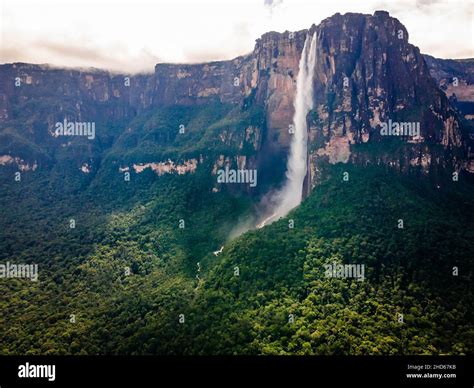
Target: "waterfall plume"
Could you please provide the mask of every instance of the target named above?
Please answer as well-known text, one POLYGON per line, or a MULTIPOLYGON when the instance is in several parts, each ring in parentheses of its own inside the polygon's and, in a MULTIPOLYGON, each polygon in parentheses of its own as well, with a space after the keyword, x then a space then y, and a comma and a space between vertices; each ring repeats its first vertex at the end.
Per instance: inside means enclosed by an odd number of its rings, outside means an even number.
POLYGON ((263 219, 257 227, 262 227, 287 215, 290 211, 301 203, 302 198, 303 184, 307 171, 307 123, 306 118, 308 113, 313 107, 313 81, 316 58, 316 44, 317 36, 315 31, 313 36, 307 35, 301 57, 299 63, 299 70, 297 78, 296 93, 294 101, 294 106, 293 127, 294 131, 291 143, 289 157, 287 163, 286 180, 282 188, 278 191, 272 194, 270 200, 270 215, 263 219))

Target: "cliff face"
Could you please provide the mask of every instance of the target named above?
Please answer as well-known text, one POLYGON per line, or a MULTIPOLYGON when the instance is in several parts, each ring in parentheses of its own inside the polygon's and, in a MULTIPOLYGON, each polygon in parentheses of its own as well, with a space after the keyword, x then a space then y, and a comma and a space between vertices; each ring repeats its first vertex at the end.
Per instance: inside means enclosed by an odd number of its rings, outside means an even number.
POLYGON ((418 48, 408 43, 409 33, 398 20, 390 17, 387 12, 379 11, 372 16, 351 14, 337 15, 323 21, 316 29, 319 37, 318 44, 315 90, 315 108, 310 120, 312 147, 310 157, 313 182, 320 157, 325 158, 331 163, 351 161, 361 163, 383 163, 404 171, 418 168, 427 173, 442 158, 443 169, 447 165, 458 170, 469 165, 458 159, 467 157, 469 138, 461 131, 459 118, 443 92, 438 89, 418 48), (419 136, 383 136, 382 125, 393 122, 418 125, 419 136), (375 154, 361 154, 357 145, 363 143, 379 144, 382 151, 375 154), (400 142, 401 152, 384 152, 385 145, 395 142, 400 142), (442 145, 445 152, 435 151, 436 145, 442 145))
POLYGON ((466 120, 474 120, 474 59, 467 59, 455 60, 434 58, 428 55, 424 55, 425 61, 429 67, 431 76, 437 81, 439 88, 445 92, 453 106, 456 107, 466 120))
POLYGON ((437 168, 474 171, 470 156, 472 141, 467 127, 463 130, 460 117, 430 74, 429 69, 418 48, 408 43, 409 37, 407 30, 399 21, 383 11, 377 11, 373 16, 356 14, 335 15, 325 20, 319 25, 294 34, 267 34, 258 41, 254 53, 257 58, 259 72, 258 85, 259 95, 265 95, 264 103, 267 114, 267 142, 277 139, 273 148, 287 149, 291 138, 288 134, 288 125, 292 122, 293 110, 292 103, 295 91, 298 63, 306 34, 316 33, 318 38, 314 87, 314 110, 308 115, 309 129, 309 174, 307 182, 308 190, 315 185, 318 173, 318 166, 323 160, 330 163, 382 163, 403 171, 418 169, 427 173, 437 168), (420 129, 417 136, 383 136, 382 126, 390 122, 413 125, 420 129), (361 145, 366 143, 378 145, 378 152, 366 153, 361 145))
MULTIPOLYGON (((59 121, 94 121, 108 130, 98 131, 99 142, 82 148, 91 159, 102 159, 104 151, 128 136, 134 136, 133 144, 138 144, 155 121, 147 121, 156 109, 171 107, 192 107, 225 106, 226 121, 224 132, 209 134, 218 137, 218 143, 208 142, 207 146, 222 148, 218 159, 241 164, 243 155, 248 167, 258 167, 264 173, 274 168, 282 176, 291 137, 289 129, 294 113, 293 105, 299 61, 307 34, 317 33, 317 61, 314 80, 314 110, 308 115, 309 131, 309 172, 306 184, 309 191, 317 182, 320 163, 383 163, 403 171, 419 169, 427 173, 436 166, 474 172, 474 164, 470 160, 471 138, 459 116, 433 78, 418 48, 408 43, 408 32, 400 22, 381 10, 372 15, 336 14, 308 30, 280 33, 270 32, 258 39, 253 53, 232 60, 191 65, 158 64, 152 74, 135 75, 115 74, 97 70, 70 70, 18 63, 0 66, 0 137, 3 143, 0 154, 32 164, 50 163, 58 147, 67 147, 78 140, 60 143, 54 136, 54 124, 59 121), (388 121, 418 124, 419 136, 382 136, 381 128, 388 121), (235 123, 247 120, 249 112, 261 112, 261 117, 242 127, 235 123), (364 144, 380 145, 375 153, 365 152, 364 144)), ((154 138, 165 145, 175 145, 176 135, 169 131, 154 138)), ((148 153, 142 163, 155 163, 148 153)), ((207 123, 209 128, 220 127, 217 123, 207 123)))

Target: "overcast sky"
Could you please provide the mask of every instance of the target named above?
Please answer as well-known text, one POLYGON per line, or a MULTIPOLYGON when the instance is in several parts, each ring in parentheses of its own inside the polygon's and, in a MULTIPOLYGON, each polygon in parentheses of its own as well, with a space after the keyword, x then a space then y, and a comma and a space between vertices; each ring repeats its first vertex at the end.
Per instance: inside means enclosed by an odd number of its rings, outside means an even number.
POLYGON ((97 67, 129 72, 152 71, 157 62, 201 62, 210 60, 229 59, 249 52, 253 49, 256 39, 267 31, 302 30, 336 13, 354 12, 371 13, 379 9, 387 10, 407 27, 410 35, 410 42, 420 47, 421 51, 442 58, 461 58, 474 57, 472 0, 305 0, 210 0, 203 2, 196 0, 126 0, 122 1, 102 0, 71 1, 65 0, 0 0, 0 63, 20 62, 45 63, 61 66, 97 67))

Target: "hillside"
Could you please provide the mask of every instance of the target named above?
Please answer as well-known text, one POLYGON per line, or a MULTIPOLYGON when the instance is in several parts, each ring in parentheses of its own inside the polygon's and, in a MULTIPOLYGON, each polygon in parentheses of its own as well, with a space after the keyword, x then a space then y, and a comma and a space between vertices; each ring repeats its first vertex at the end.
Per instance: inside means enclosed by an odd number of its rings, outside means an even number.
POLYGON ((0 262, 39 264, 39 280, 0 279, 1 354, 293 354, 346 355, 467 354, 474 350, 472 273, 474 260, 473 119, 451 98, 452 78, 459 74, 461 85, 470 86, 470 61, 465 65, 424 56, 410 43, 407 29, 387 12, 378 11, 373 15, 337 14, 300 32, 269 32, 257 40, 253 52, 232 60, 190 65, 158 64, 150 74, 126 75, 94 69, 61 69, 24 63, 0 64, 0 262), (307 117, 307 163, 302 204, 283 219, 258 229, 268 195, 283 185, 292 135, 291 130, 299 65, 307 35, 316 37, 313 105, 307 117), (226 169, 258 171, 257 185, 219 181, 219 171, 226 169), (391 122, 413 124, 420 132, 416 135, 385 135, 382 130, 391 122), (90 129, 80 135, 56 131, 69 123, 90 129), (337 275, 339 266, 354 265, 359 277, 337 275), (334 276, 328 274, 327 265, 335 266, 334 276))

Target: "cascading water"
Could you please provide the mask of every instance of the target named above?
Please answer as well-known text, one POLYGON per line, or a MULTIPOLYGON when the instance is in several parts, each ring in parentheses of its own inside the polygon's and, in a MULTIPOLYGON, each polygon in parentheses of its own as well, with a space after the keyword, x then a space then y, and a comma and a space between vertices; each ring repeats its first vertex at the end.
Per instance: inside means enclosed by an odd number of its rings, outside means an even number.
POLYGON ((317 37, 315 32, 312 37, 307 35, 299 64, 299 72, 297 77, 296 94, 294 102, 295 113, 293 119, 294 133, 290 148, 290 153, 287 164, 286 179, 284 186, 277 192, 273 194, 271 199, 272 207, 271 215, 263 220, 257 227, 262 227, 287 215, 290 211, 301 203, 302 198, 303 184, 307 171, 307 125, 306 118, 308 113, 313 107, 313 81, 316 58, 316 43, 317 37))

